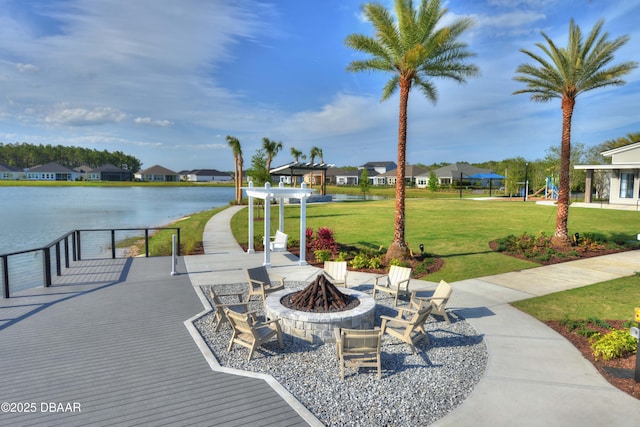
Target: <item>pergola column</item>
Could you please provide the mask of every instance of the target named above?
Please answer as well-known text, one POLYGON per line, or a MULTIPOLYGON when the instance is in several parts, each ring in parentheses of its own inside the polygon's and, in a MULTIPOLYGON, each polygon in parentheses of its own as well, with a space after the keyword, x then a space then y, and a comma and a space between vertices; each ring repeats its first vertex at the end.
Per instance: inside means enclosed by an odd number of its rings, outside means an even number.
POLYGON ((593 182, 594 170, 592 169, 587 169, 586 172, 585 193, 585 203, 592 203, 593 182))
MULTIPOLYGON (((249 208, 248 215, 248 248, 247 253, 255 253, 254 246, 254 214, 253 197, 247 191, 248 195, 248 210, 249 208)), ((249 188, 252 189, 253 187, 253 183, 251 180, 249 183, 249 188)))

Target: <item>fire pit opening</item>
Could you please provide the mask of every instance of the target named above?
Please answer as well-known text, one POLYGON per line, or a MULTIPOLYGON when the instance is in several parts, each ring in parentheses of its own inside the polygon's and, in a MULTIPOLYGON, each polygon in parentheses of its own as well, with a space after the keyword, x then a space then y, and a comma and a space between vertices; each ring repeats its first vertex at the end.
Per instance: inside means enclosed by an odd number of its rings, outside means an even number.
POLYGON ((280 302, 286 307, 296 310, 315 313, 329 313, 350 310, 356 307, 360 304, 360 300, 354 295, 344 294, 321 273, 317 276, 315 280, 305 288, 299 291, 287 295, 282 298, 280 302))

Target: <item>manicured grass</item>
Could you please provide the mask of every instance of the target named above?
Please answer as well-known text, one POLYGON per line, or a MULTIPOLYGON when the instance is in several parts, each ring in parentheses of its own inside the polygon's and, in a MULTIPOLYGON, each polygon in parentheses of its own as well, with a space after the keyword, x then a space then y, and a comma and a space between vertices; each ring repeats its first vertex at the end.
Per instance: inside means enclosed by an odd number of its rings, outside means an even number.
MULTIPOLYGON (((407 198, 449 199, 456 199, 460 198, 460 194, 459 190, 453 189, 440 189, 434 192, 427 188, 422 189, 413 187, 407 187, 405 191, 407 198)), ((326 188, 328 194, 344 194, 354 196, 363 196, 362 190, 356 186, 346 186, 328 185, 326 188)), ((366 195, 378 196, 390 198, 395 198, 395 186, 371 186, 366 195)), ((489 190, 487 189, 480 192, 463 189, 462 198, 468 198, 489 197, 489 190)), ((500 197, 505 194, 493 188, 492 193, 492 197, 500 197)))
POLYGON ((131 181, 46 181, 24 180, 0 180, 0 187, 7 186, 27 186, 50 187, 131 187, 135 186, 146 187, 185 187, 196 186, 233 187, 234 183, 206 183, 184 182, 153 182, 131 181))
POLYGON ((581 320, 593 317, 604 320, 634 320, 634 308, 640 306, 640 274, 635 276, 627 277, 583 287, 516 302, 512 305, 542 321, 570 319, 575 320, 581 320))
MULTIPOLYGON (((489 247, 489 241, 512 234, 517 235, 525 232, 535 234, 542 231, 550 235, 554 232, 556 210, 555 206, 544 206, 529 202, 482 201, 451 199, 406 199, 406 239, 414 252, 419 252, 418 245, 423 243, 426 251, 444 259, 446 263, 441 270, 424 278, 430 281, 448 280, 455 281, 539 266, 532 262, 517 259, 491 251, 489 247)), ((336 239, 339 243, 366 248, 388 247, 393 237, 394 211, 394 200, 358 201, 307 205, 307 226, 315 229, 325 226, 334 230, 336 239)), ((608 240, 629 241, 636 239, 637 230, 628 226, 637 222, 637 212, 596 209, 572 208, 569 217, 569 231, 581 233, 590 232, 608 240)), ((285 206, 285 232, 292 238, 299 240, 299 218, 300 210, 298 206, 285 206)), ((247 208, 234 215, 232 229, 239 243, 247 244, 247 208)), ((278 228, 278 207, 273 206, 271 216, 271 234, 278 228)), ((257 241, 262 241, 263 225, 257 222, 254 230, 257 241)), ((256 216, 262 216, 262 211, 256 208, 256 216)))

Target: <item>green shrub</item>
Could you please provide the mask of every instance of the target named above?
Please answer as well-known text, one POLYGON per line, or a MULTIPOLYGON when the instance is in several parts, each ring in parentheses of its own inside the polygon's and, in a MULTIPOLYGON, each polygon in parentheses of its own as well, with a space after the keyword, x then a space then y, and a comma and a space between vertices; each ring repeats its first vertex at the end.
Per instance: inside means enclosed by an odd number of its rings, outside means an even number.
POLYGON ((636 349, 636 341, 627 330, 615 330, 602 336, 594 336, 592 345, 591 346, 594 357, 597 360, 609 360, 627 356, 635 353, 636 349))
POLYGON ((366 254, 360 253, 359 253, 352 259, 350 263, 353 268, 360 269, 368 267, 369 263, 369 258, 366 254))
POLYGON ((369 258, 368 267, 374 269, 381 268, 382 266, 382 260, 380 256, 369 258))
POLYGON ((332 256, 332 251, 327 249, 320 249, 314 251, 314 255, 317 262, 321 262, 330 261, 332 256))
POLYGON ((341 251, 340 251, 337 256, 336 255, 335 261, 346 261, 349 255, 347 252, 341 251))

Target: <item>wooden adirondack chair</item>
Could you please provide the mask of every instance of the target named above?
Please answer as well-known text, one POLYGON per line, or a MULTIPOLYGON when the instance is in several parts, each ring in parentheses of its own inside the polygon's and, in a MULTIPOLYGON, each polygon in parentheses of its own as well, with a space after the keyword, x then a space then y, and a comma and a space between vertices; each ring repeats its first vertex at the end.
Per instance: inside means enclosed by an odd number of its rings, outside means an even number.
POLYGON ((275 235, 270 242, 269 245, 271 251, 286 251, 287 247, 288 235, 284 233, 279 230, 277 230, 275 235))
POLYGON ((270 276, 265 266, 259 266, 261 267, 250 268, 246 269, 247 276, 249 287, 247 302, 255 295, 260 296, 264 302, 268 294, 276 291, 284 289, 284 277, 275 275, 271 275, 280 282, 277 284, 273 284, 270 276))
POLYGON ((340 286, 347 287, 347 276, 348 272, 347 267, 347 261, 326 261, 323 268, 325 276, 329 279, 330 282, 336 286, 340 286))
POLYGON ((248 302, 242 302, 243 292, 227 294, 217 294, 211 287, 209 293, 216 310, 215 310, 212 322, 215 322, 215 332, 218 332, 223 323, 228 321, 224 309, 226 308, 238 313, 248 313, 248 302), (238 302, 228 303, 223 303, 220 299, 221 296, 226 296, 231 297, 235 296, 238 298, 238 302))
POLYGON ((249 349, 248 361, 250 361, 256 347, 263 344, 273 337, 277 336, 279 347, 284 348, 283 338, 278 319, 273 320, 266 322, 255 321, 254 313, 237 313, 225 307, 225 313, 233 329, 233 334, 227 351, 231 351, 235 343, 249 349))
POLYGON ((376 291, 381 291, 395 295, 395 300, 394 305, 397 306, 399 295, 410 295, 409 287, 411 272, 411 268, 392 265, 388 274, 375 277, 375 281, 373 291, 373 297, 375 300, 376 291))
POLYGON ((336 338, 336 347, 337 357, 340 362, 341 379, 344 379, 345 371, 345 367, 377 367, 377 377, 381 379, 381 351, 382 331, 378 328, 370 330, 360 330, 340 328, 336 328, 334 331, 336 338))
POLYGON ((416 311, 405 308, 400 308, 397 317, 381 316, 382 322, 381 329, 383 334, 386 333, 405 342, 410 345, 413 353, 416 353, 415 344, 423 339, 429 344, 429 338, 424 328, 424 324, 432 310, 432 306, 428 304, 416 311), (412 314, 411 319, 404 319, 405 312, 412 314))
POLYGON ((446 306, 451 296, 453 290, 450 284, 449 284, 442 279, 431 297, 420 297, 420 292, 413 292, 411 297, 410 308, 414 309, 418 309, 423 302, 429 302, 432 306, 432 315, 435 314, 442 316, 448 324, 450 324, 450 320, 446 312, 446 306))

